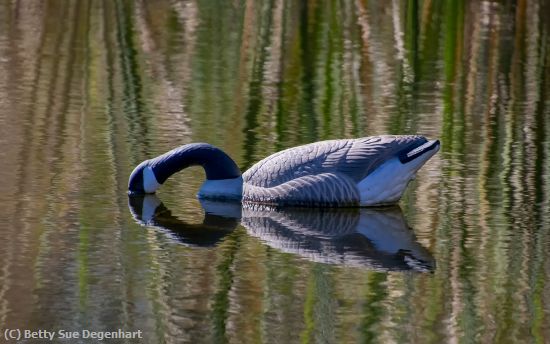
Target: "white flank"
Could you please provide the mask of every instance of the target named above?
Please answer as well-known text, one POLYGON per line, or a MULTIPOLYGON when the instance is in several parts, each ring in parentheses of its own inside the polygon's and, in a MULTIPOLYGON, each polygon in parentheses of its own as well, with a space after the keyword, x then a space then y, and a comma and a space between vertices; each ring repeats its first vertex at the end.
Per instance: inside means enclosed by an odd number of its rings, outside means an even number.
POLYGON ((202 185, 199 191, 197 196, 200 198, 219 199, 231 199, 240 200, 242 197, 242 193, 243 181, 242 177, 232 179, 212 180, 206 180, 202 185))
POLYGON ((158 182, 154 173, 151 167, 147 166, 143 169, 143 183, 144 191, 147 193, 153 193, 162 185, 158 183, 158 182))
POLYGON ((400 162, 398 158, 394 158, 387 161, 370 174, 358 184, 360 196, 360 206, 369 206, 389 204, 395 203, 399 200, 407 185, 414 175, 416 171, 407 169, 405 165, 400 162))

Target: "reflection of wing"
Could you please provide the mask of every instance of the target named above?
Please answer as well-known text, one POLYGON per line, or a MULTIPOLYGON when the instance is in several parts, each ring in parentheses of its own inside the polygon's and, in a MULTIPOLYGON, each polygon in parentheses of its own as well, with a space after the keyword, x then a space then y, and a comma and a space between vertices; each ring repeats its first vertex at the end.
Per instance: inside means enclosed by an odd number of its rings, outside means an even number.
POLYGON ((282 251, 299 255, 309 260, 325 263, 366 267, 379 270, 408 270, 431 271, 435 268, 435 263, 430 253, 415 240, 413 233, 407 226, 398 207, 374 209, 280 209, 276 210, 259 207, 243 208, 242 223, 250 234, 259 238, 267 244, 282 251))
MULTIPOLYGON (((219 213, 216 211, 206 213, 202 224, 189 224, 172 215, 171 213, 153 193, 146 195, 129 195, 129 208, 135 220, 142 225, 155 227, 167 232, 171 236, 183 244, 190 246, 214 246, 226 235, 236 228, 238 224, 238 216, 228 216, 227 213, 235 214, 233 207, 229 202, 219 208, 226 212, 219 213)), ((238 212, 240 213, 240 205, 237 205, 238 212)))

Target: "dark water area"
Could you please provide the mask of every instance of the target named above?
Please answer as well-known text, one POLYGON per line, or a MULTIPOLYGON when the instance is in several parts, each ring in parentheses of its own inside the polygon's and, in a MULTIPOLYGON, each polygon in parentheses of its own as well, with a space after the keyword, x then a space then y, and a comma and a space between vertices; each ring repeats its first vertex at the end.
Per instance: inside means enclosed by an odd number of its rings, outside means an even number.
POLYGON ((366 342, 403 343, 479 342, 484 343, 549 343, 550 335, 550 4, 546 1, 361 1, 64 1, 0 0, 0 329, 143 331, 143 343, 343 343, 366 342), (224 149, 244 171, 258 160, 282 149, 325 139, 416 133, 441 140, 442 148, 419 172, 397 207, 355 210, 245 209, 233 204, 201 204, 195 195, 205 177, 201 168, 190 168, 168 180, 154 197, 129 199, 126 192, 129 173, 138 163, 186 143, 207 142, 224 149))

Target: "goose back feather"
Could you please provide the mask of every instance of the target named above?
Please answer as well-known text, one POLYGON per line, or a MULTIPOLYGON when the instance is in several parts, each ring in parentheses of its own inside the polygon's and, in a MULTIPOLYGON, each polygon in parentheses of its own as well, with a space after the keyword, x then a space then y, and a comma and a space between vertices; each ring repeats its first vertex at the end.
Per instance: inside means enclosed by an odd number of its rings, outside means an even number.
POLYGON ((258 162, 243 174, 243 201, 271 204, 287 205, 330 206, 351 206, 359 204, 360 195, 356 185, 384 162, 397 155, 400 151, 413 149, 427 142, 423 136, 395 136, 385 135, 355 139, 331 140, 318 142, 288 149, 274 154, 258 162))

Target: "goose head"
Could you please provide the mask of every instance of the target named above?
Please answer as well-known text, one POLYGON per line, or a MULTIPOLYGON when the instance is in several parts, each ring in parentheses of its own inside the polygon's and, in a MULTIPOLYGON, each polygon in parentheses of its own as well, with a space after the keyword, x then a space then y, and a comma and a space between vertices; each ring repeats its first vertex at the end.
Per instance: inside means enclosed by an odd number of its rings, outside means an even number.
POLYGON ((361 197, 360 205, 367 206, 393 204, 399 200, 404 192, 409 182, 414 179, 417 171, 434 155, 440 150, 440 140, 427 140, 423 138, 423 140, 402 150, 384 162, 362 180, 358 185, 361 197))
POLYGON ((218 192, 222 196, 229 198, 236 198, 240 199, 242 195, 242 180, 240 170, 232 159, 220 149, 207 143, 192 143, 174 149, 153 159, 146 160, 139 164, 132 172, 130 176, 128 186, 129 194, 146 194, 155 193, 158 188, 172 175, 187 167, 194 166, 202 166, 206 175, 206 180, 201 190, 206 190, 212 192, 218 192))

